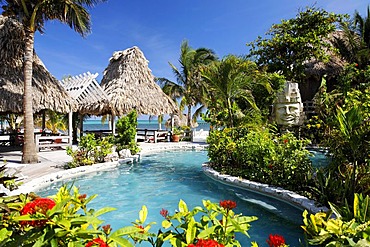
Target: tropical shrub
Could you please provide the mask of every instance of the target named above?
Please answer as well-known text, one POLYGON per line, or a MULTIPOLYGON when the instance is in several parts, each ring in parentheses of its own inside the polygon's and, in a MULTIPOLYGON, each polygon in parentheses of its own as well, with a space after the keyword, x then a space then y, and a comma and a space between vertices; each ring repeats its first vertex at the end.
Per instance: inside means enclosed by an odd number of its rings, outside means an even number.
POLYGON ((280 186, 289 189, 303 193, 312 182, 313 170, 309 156, 309 152, 305 148, 307 141, 297 139, 290 133, 280 135, 272 133, 268 129, 251 131, 241 128, 235 129, 225 129, 221 131, 216 130, 211 132, 207 140, 209 144, 208 155, 210 159, 210 166, 219 172, 272 185, 280 186))
MULTIPOLYGON (((109 246, 114 247, 119 246, 130 247, 145 241, 156 247, 161 247, 167 241, 174 247, 197 246, 213 246, 224 247, 241 246, 234 234, 239 233, 248 236, 249 223, 255 221, 257 217, 251 217, 235 214, 233 210, 237 204, 233 201, 225 200, 218 204, 203 200, 203 207, 196 207, 189 211, 185 202, 180 200, 178 209, 175 214, 171 216, 166 209, 162 209, 160 213, 164 218, 162 225, 163 229, 156 234, 150 232, 151 227, 155 222, 145 223, 148 213, 147 207, 143 206, 139 213, 139 218, 132 222, 132 226, 126 226, 114 231, 109 224, 105 226, 98 216, 116 209, 108 207, 96 210, 87 205, 97 196, 95 195, 89 197, 85 194, 81 194, 76 187, 62 186, 56 194, 48 198, 41 198, 33 193, 7 197, 0 197, 0 246, 90 246, 109 246)), ((258 246, 254 242, 252 246, 258 246)))
POLYGON ((308 119, 302 127, 301 132, 301 138, 304 138, 310 140, 312 145, 320 145, 323 139, 325 132, 325 125, 324 121, 319 118, 319 116, 315 115, 308 119))
POLYGON ((368 195, 364 198, 362 194, 355 194, 352 208, 354 209, 351 211, 348 206, 339 209, 332 204, 330 204, 331 211, 325 213, 321 212, 310 216, 306 210, 303 214, 304 220, 304 226, 302 226, 307 235, 308 241, 310 245, 331 246, 370 246, 370 199, 368 195))
POLYGON ((81 166, 90 165, 103 162, 105 157, 112 152, 113 144, 109 140, 109 138, 96 139, 93 134, 88 134, 80 138, 80 139, 77 151, 69 147, 68 146, 66 150, 68 155, 72 156, 72 161, 67 164, 67 168, 72 168, 81 166))
POLYGON ((236 202, 228 200, 222 201, 218 204, 212 203, 208 200, 203 200, 203 207, 196 207, 190 211, 185 202, 180 200, 176 213, 171 216, 166 209, 162 209, 160 213, 165 218, 161 225, 166 231, 159 233, 157 240, 169 241, 172 246, 180 247, 187 246, 240 246, 239 242, 235 237, 236 232, 249 236, 247 232, 250 227, 249 223, 257 220, 257 217, 244 216, 240 214, 236 214, 232 211, 236 206, 236 202), (205 245, 206 243, 211 245, 205 245))
MULTIPOLYGON (((5 172, 7 168, 6 169, 5 163, 6 165, 6 161, 4 161, 4 165, 0 165, 0 185, 4 186, 5 188, 9 190, 16 190, 21 183, 20 182, 16 182, 15 179, 17 179, 17 175, 16 173, 12 174, 8 174, 5 172)), ((4 193, 0 192, 0 196, 4 195, 2 194, 4 193)))
POLYGON ((117 132, 117 136, 114 137, 114 143, 115 143, 117 147, 117 151, 119 151, 123 149, 129 149, 133 155, 139 152, 140 150, 137 145, 136 140, 137 124, 137 114, 135 110, 134 110, 127 114, 127 115, 122 117, 117 121, 116 126, 117 132))

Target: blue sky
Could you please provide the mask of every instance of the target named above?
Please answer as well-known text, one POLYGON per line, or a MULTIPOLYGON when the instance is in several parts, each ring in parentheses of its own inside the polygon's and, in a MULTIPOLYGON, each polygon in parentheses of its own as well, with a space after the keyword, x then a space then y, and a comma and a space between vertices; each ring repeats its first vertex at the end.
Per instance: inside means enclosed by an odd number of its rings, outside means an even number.
POLYGON ((242 55, 248 53, 247 43, 255 40, 258 35, 263 36, 273 23, 279 23, 283 19, 294 18, 299 10, 316 3, 315 7, 321 7, 330 12, 354 14, 355 9, 364 15, 369 2, 364 0, 322 0, 314 1, 292 0, 230 0, 226 1, 216 0, 188 0, 184 1, 168 0, 110 0, 98 5, 90 11, 92 19, 92 33, 84 39, 68 27, 55 21, 47 23, 45 34, 36 34, 35 43, 36 51, 52 74, 59 79, 66 75, 76 75, 89 71, 93 73, 99 73, 99 81, 114 51, 123 50, 137 45, 144 53, 149 62, 149 66, 156 77, 174 78, 167 62, 177 64, 181 42, 186 39, 192 48, 206 47, 214 50, 220 58, 229 54, 242 55))

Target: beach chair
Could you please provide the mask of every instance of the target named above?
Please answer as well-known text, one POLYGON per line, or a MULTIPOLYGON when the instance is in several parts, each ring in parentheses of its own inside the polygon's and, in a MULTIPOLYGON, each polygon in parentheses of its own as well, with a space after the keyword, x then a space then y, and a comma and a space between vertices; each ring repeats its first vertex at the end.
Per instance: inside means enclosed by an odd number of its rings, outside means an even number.
POLYGON ((23 168, 27 165, 25 164, 18 164, 10 163, 6 163, 4 164, 6 169, 5 174, 9 175, 7 176, 11 176, 18 177, 14 180, 17 181, 23 180, 27 178, 22 172, 22 168, 23 168))

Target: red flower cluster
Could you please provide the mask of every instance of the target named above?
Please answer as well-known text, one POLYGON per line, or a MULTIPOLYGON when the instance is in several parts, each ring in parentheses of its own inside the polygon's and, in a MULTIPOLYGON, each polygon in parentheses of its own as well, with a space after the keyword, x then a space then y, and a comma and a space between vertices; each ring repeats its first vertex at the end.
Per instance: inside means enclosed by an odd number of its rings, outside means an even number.
POLYGON ((167 218, 169 213, 168 214, 168 210, 162 208, 162 211, 161 209, 160 213, 164 218, 167 218))
MULTIPOLYGON (((56 204, 52 199, 46 198, 38 198, 33 201, 29 202, 21 209, 20 213, 21 215, 25 215, 30 214, 28 215, 33 215, 37 213, 42 213, 40 214, 46 215, 46 212, 54 207, 56 204)), ((44 226, 46 224, 47 220, 34 220, 32 221, 23 221, 19 223, 22 225, 28 225, 38 227, 44 226)))
POLYGON ((219 205, 224 208, 230 210, 234 209, 237 206, 235 201, 227 200, 223 200, 225 201, 220 201, 219 205))
POLYGON ((109 247, 108 244, 101 239, 99 238, 95 238, 97 239, 94 239, 86 244, 85 247, 90 247, 94 246, 103 247, 109 247))
POLYGON ((206 240, 208 239, 199 239, 195 245, 193 244, 188 245, 188 247, 223 247, 225 246, 221 244, 214 240, 210 239, 206 240))
POLYGON ((285 240, 283 236, 276 234, 274 235, 270 234, 268 239, 265 241, 268 243, 269 247, 282 247, 286 245, 285 242, 285 240))

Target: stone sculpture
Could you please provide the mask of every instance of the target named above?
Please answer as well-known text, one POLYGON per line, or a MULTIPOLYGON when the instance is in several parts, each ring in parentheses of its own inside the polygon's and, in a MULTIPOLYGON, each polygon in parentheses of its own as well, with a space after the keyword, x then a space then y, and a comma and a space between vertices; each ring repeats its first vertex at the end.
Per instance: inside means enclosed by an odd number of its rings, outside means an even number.
POLYGON ((301 125, 303 121, 304 114, 303 113, 303 106, 300 93, 298 86, 298 83, 286 82, 285 86, 283 91, 277 94, 277 100, 274 106, 275 119, 278 125, 289 126, 297 125, 301 125))

